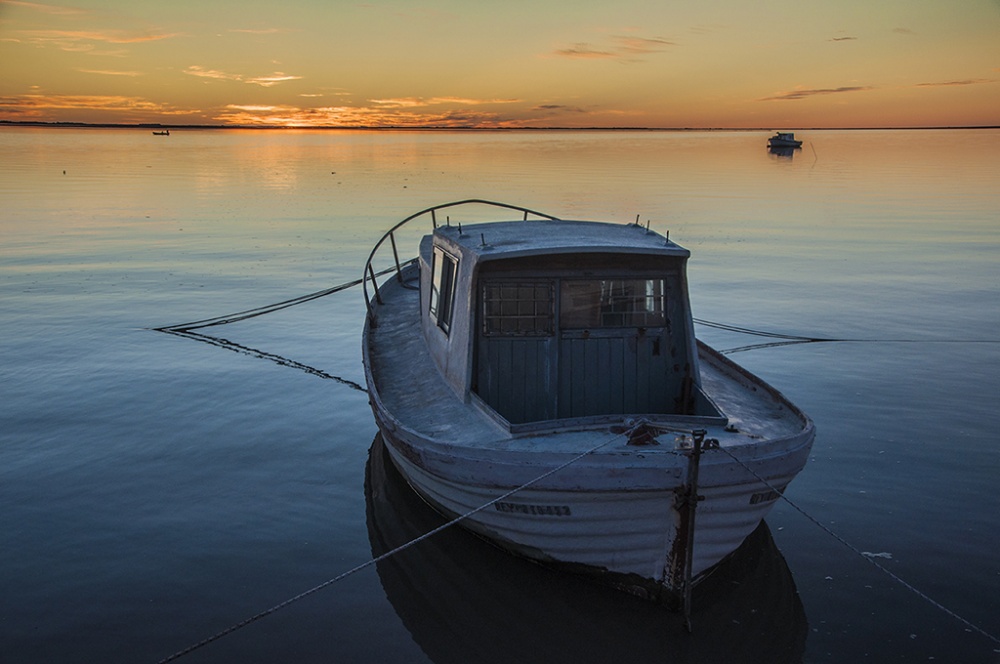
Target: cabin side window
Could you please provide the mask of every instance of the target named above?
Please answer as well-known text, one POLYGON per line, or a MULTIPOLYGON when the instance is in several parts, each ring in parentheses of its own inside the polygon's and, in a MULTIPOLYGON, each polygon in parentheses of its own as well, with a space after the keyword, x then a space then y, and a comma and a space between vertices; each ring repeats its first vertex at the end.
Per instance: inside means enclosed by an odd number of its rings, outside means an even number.
POLYGON ((560 327, 565 329, 635 327, 666 327, 665 304, 665 285, 662 279, 616 279, 562 280, 560 292, 560 327))
POLYGON ((458 260, 439 247, 433 247, 431 290, 429 304, 429 314, 439 327, 447 333, 450 329, 452 317, 454 290, 458 260))
POLYGON ((512 336, 527 337, 552 336, 554 328, 553 284, 549 281, 489 281, 484 284, 482 294, 483 316, 483 333, 487 336, 512 336))

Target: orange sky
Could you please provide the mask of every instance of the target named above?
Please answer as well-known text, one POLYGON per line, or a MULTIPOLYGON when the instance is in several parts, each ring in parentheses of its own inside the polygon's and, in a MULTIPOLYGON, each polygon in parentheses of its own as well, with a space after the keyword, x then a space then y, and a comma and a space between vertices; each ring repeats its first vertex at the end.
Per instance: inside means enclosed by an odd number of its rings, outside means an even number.
POLYGON ((473 2, 461 0, 339 2, 335 0, 209 2, 189 0, 85 0, 63 3, 0 0, 0 120, 97 123, 238 124, 313 126, 614 127, 756 127, 967 126, 1000 125, 1000 0, 849 0, 693 1, 607 0, 473 2))

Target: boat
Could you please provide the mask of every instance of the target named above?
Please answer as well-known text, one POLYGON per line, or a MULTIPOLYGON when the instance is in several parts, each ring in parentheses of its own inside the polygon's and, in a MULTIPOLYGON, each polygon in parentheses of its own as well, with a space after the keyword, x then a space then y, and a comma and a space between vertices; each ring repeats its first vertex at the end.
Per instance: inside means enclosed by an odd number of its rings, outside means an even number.
POLYGON ((170 134, 169 130, 165 130, 161 131, 153 131, 152 133, 153 135, 164 136, 169 136, 170 134))
POLYGON ((403 219, 382 236, 369 255, 361 283, 367 310, 361 346, 370 405, 390 459, 415 492, 441 513, 502 548, 551 567, 584 574, 632 594, 690 613, 691 590, 736 549, 756 528, 806 462, 816 431, 811 419, 775 389, 695 337, 685 270, 690 252, 663 235, 637 223, 566 220, 515 205, 472 199, 430 207, 403 219), (418 243, 417 258, 401 261, 398 244, 408 236, 418 243), (409 224, 430 221, 426 235, 409 224), (451 219, 456 212, 466 216, 463 223, 451 219))
POLYGON ((800 148, 803 141, 794 139, 794 133, 788 132, 777 132, 776 134, 768 139, 768 146, 771 148, 800 148))

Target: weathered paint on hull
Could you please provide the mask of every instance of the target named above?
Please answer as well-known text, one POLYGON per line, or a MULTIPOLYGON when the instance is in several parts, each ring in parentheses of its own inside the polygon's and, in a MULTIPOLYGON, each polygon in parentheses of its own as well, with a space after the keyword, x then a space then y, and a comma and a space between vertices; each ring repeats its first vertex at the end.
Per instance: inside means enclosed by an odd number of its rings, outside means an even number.
MULTIPOLYGON (((463 526, 515 553, 557 567, 598 576, 606 583, 652 600, 676 605, 682 589, 683 538, 679 536, 683 519, 676 506, 680 480, 656 490, 636 491, 627 489, 596 491, 527 488, 485 509, 476 512, 461 522, 463 526)), ((701 484, 698 494, 704 497, 697 509, 692 575, 696 580, 736 549, 768 513, 776 500, 756 478, 746 472, 733 474, 719 464, 713 471, 708 463, 708 482, 734 480, 727 484, 701 484)), ((506 492, 499 487, 456 482, 442 475, 428 472, 422 459, 413 457, 410 444, 383 427, 383 435, 390 458, 417 493, 438 510, 451 517, 467 514, 506 492)), ((784 487, 804 465, 808 444, 768 463, 758 463, 754 470, 775 486, 784 487)))
MULTIPOLYGON (((550 573, 454 529, 436 534, 419 545, 380 560, 377 571, 385 594, 414 640, 433 662, 518 662, 647 664, 651 662, 725 662, 729 664, 802 661, 809 626, 790 571, 765 524, 761 524, 738 549, 697 586, 692 614, 693 633, 683 635, 684 617, 668 615, 657 607, 600 590, 593 584, 550 573)), ((416 496, 389 459, 380 434, 373 441, 366 470, 365 490, 368 528, 373 556, 381 556, 442 525, 441 517, 416 496)))

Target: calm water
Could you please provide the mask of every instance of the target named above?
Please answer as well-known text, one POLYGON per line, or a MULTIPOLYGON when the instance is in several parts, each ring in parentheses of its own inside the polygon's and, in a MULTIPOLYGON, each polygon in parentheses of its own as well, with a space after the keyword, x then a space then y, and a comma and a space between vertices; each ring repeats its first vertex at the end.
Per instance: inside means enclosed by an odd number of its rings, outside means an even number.
MULTIPOLYGON (((1000 186, 1000 131, 799 132, 806 145, 789 159, 767 154, 764 133, 498 133, 178 131, 156 138, 148 130, 0 129, 0 533, 0 660, 7 662, 155 662, 339 574, 424 531, 435 520, 381 471, 375 426, 364 394, 338 382, 236 352, 148 330, 276 302, 358 278, 370 245, 395 221, 427 205, 474 196, 512 202, 567 218, 643 221, 692 250, 690 281, 696 317, 732 325, 792 334, 856 340, 755 349, 731 356, 788 394, 819 427, 813 457, 787 495, 801 508, 903 579, 996 637, 1000 632, 1000 186)), ((782 502, 769 516, 766 555, 747 564, 756 571, 726 582, 736 590, 702 597, 691 638, 663 611, 493 552, 462 532, 444 533, 385 565, 372 566, 180 659, 193 662, 417 662, 604 661, 615 661, 1000 662, 1000 646, 914 595, 782 502)), ((363 384, 360 356, 361 293, 356 288, 268 316, 211 329, 210 333, 363 384)), ((767 340, 699 326, 702 339, 730 350, 767 340)))

